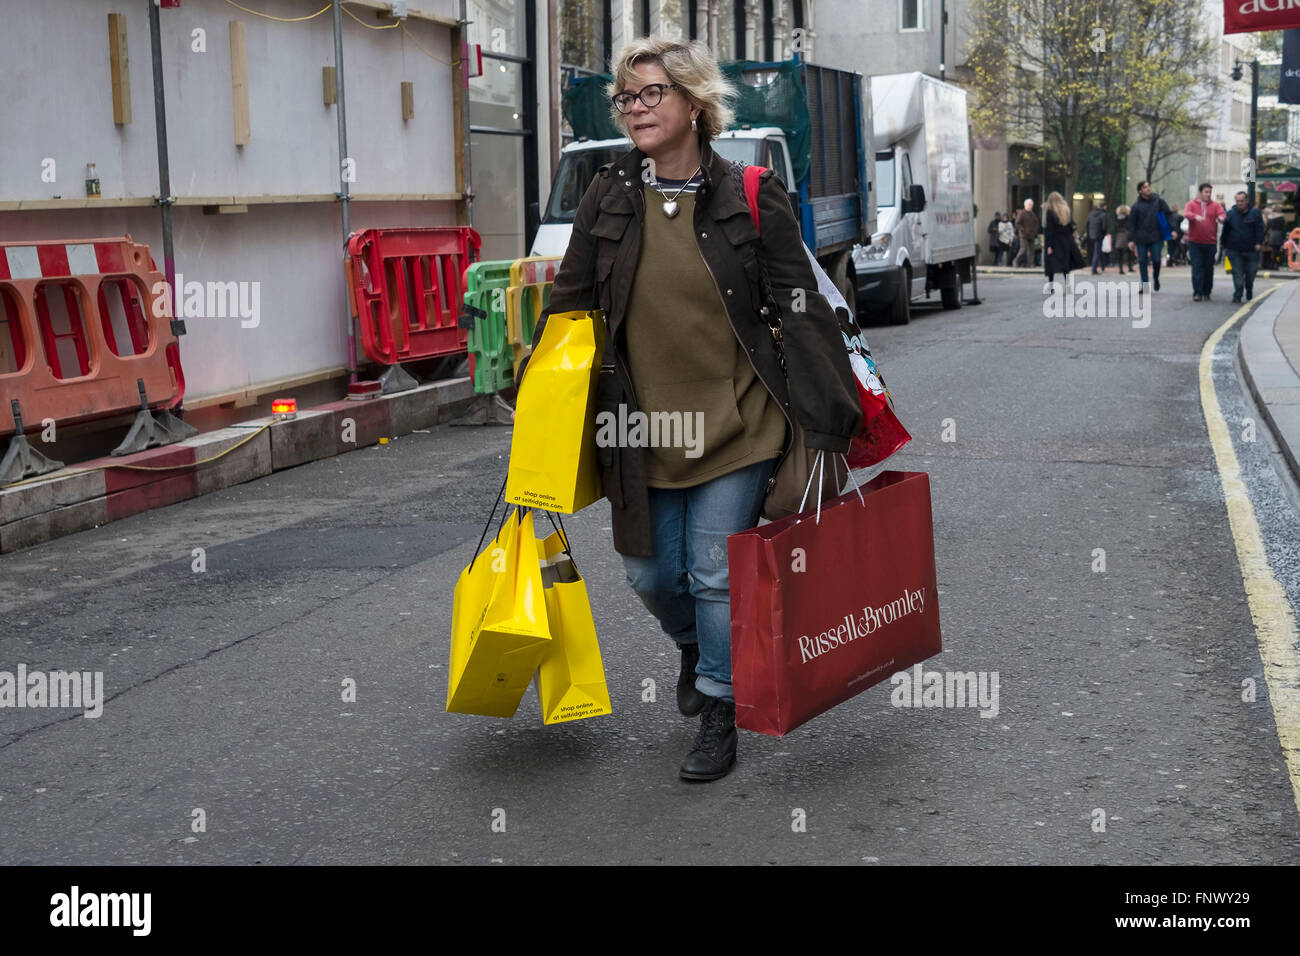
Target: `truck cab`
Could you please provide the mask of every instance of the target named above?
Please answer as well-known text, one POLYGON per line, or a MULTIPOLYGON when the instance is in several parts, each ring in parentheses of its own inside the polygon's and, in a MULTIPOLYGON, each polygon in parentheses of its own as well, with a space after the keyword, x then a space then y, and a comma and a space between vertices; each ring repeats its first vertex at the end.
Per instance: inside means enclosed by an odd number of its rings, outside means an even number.
MULTIPOLYGON (((529 254, 533 256, 561 256, 567 247, 578 205, 600 166, 617 159, 634 146, 629 138, 576 141, 563 147, 550 196, 540 219, 540 225, 529 254)), ((777 127, 755 127, 723 131, 712 143, 712 148, 723 158, 772 168, 790 191, 792 206, 798 209, 799 195, 791 188, 791 164, 789 151, 783 131, 777 127)))
MULTIPOLYGON (((741 97, 735 126, 718 135, 711 147, 724 158, 773 169, 786 188, 806 246, 848 303, 854 303, 856 284, 852 254, 854 246, 868 241, 875 221, 871 139, 871 102, 863 88, 861 74, 809 64, 796 55, 792 60, 767 63, 731 62, 720 64, 737 84, 763 90, 762 96, 741 97)), ((586 106, 572 111, 582 121, 573 128, 580 139, 563 147, 546 208, 539 210, 539 227, 530 255, 563 255, 581 197, 602 164, 615 160, 633 147, 630 138, 583 138, 588 129, 608 136, 611 126, 590 120, 596 104, 604 104, 606 75, 596 74, 573 83, 568 94, 586 106)))

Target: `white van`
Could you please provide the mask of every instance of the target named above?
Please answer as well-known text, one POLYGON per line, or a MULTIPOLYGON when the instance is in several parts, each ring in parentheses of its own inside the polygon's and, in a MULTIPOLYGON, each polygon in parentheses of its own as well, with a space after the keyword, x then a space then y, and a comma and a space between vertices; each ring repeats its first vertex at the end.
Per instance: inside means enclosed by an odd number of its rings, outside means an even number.
POLYGON ((874 124, 877 228, 870 244, 853 249, 859 307, 865 314, 896 325, 909 321, 911 304, 938 290, 944 309, 960 308, 964 284, 972 281, 975 255, 974 213, 966 91, 917 72, 871 77, 874 124))

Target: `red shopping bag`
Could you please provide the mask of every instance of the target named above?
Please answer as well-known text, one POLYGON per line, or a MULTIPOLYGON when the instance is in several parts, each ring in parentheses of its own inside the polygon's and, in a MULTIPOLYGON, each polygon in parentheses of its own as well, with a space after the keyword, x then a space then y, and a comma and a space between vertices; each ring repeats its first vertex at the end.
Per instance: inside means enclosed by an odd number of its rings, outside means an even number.
POLYGON ((865 387, 859 379, 857 386, 863 414, 863 426, 858 435, 853 438, 846 458, 850 468, 863 468, 872 466, 887 458, 911 440, 911 436, 897 418, 883 393, 877 393, 865 387))
POLYGON ((847 457, 848 465, 855 469, 873 466, 887 458, 912 439, 894 413, 889 393, 874 359, 858 326, 846 314, 839 314, 842 333, 855 379, 863 415, 862 427, 852 441, 847 457))
POLYGON ((808 512, 728 536, 732 629, 733 687, 738 727, 780 737, 821 713, 941 650, 929 480, 927 473, 886 471, 861 488, 862 499, 853 491, 822 505, 819 521, 808 512))

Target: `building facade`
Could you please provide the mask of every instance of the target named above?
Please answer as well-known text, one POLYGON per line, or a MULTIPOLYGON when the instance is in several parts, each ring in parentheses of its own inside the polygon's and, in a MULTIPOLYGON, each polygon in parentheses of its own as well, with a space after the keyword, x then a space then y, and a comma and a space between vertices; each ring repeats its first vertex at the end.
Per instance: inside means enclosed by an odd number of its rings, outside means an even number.
MULTIPOLYGON (((483 236, 482 259, 511 259, 527 254, 566 134, 559 107, 566 72, 604 72, 622 44, 649 33, 706 40, 720 58, 781 59, 798 39, 807 54, 814 48, 813 10, 802 0, 408 0, 396 13, 390 0, 350 0, 338 8, 343 61, 336 64, 332 4, 316 0, 181 0, 158 9, 176 271, 187 281, 246 283, 260 290, 259 322, 189 316, 181 343, 189 416, 249 414, 275 392, 337 387, 349 364, 349 306, 343 272, 344 190, 349 229, 470 224, 483 236), (339 99, 346 111, 347 156, 339 156, 339 99), (462 79, 461 44, 468 44, 470 77, 462 79)), ((159 165, 149 19, 144 5, 118 0, 81 0, 53 5, 36 0, 0 0, 7 14, 0 55, 6 93, 0 106, 0 241, 58 240, 128 234, 148 244, 163 269, 159 165)))
MULTIPOLYGON (((342 19, 343 70, 336 69, 331 11, 319 0, 247 0, 238 8, 220 0, 187 0, 158 10, 176 270, 185 283, 238 283, 257 292, 257 317, 188 315, 180 346, 187 387, 185 409, 199 420, 221 408, 232 415, 280 389, 301 395, 318 383, 339 382, 349 363, 341 189, 350 191, 350 227, 455 225, 467 221, 457 129, 456 32, 461 10, 454 0, 418 0, 422 10, 397 23, 385 15, 388 3, 350 2, 342 19), (338 90, 346 106, 347 157, 339 158, 338 90)), ((6 28, 0 36, 0 64, 5 92, 0 112, 0 241, 59 240, 127 235, 148 244, 160 270, 164 270, 158 146, 149 18, 146 5, 122 0, 81 0, 53 5, 34 0, 3 0, 6 28)), ((502 124, 493 92, 481 80, 474 91, 476 120, 502 124)))

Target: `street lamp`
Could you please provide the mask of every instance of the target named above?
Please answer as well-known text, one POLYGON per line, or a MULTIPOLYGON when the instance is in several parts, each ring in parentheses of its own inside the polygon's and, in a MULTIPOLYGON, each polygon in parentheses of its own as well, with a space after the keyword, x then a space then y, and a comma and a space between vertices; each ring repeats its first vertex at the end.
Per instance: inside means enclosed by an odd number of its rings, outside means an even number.
MULTIPOLYGON (((1251 68, 1251 111, 1250 134, 1250 161, 1249 176, 1245 177, 1247 185, 1248 201, 1251 206, 1255 206, 1255 193, 1257 170, 1257 124, 1259 81, 1259 63, 1257 57, 1248 62, 1251 68)), ((1234 61, 1234 68, 1231 73, 1231 78, 1235 81, 1240 81, 1243 76, 1242 66, 1246 62, 1238 59, 1234 61)))

